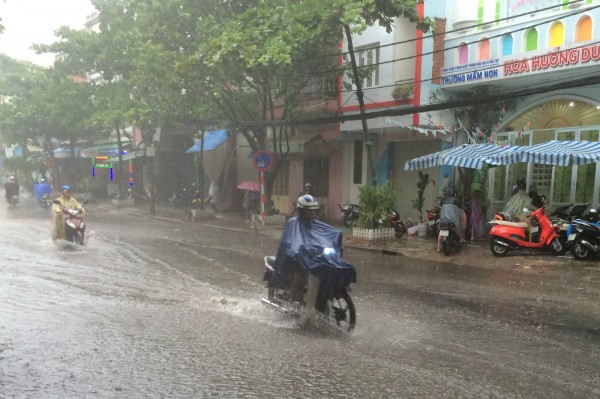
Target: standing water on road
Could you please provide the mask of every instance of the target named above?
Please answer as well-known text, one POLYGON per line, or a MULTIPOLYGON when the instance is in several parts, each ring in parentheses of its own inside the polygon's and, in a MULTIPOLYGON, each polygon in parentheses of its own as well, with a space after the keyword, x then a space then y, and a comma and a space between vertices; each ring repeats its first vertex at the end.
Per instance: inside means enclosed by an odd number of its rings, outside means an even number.
POLYGON ((357 329, 348 337, 298 327, 295 321, 260 305, 266 291, 262 281, 262 256, 274 253, 278 241, 237 227, 228 231, 221 220, 197 224, 144 218, 89 205, 87 217, 89 240, 84 248, 58 246, 51 242, 49 216, 19 209, 13 214, 0 209, 0 393, 8 398, 123 397, 341 397, 544 397, 596 397, 598 393, 598 336, 535 327, 494 317, 504 312, 480 313, 489 307, 464 306, 474 300, 494 301, 497 294, 455 272, 439 275, 444 266, 413 264, 406 259, 347 251, 346 256, 357 266, 359 279, 352 293, 357 309, 357 329), (451 288, 450 283, 462 279, 463 288, 451 288))

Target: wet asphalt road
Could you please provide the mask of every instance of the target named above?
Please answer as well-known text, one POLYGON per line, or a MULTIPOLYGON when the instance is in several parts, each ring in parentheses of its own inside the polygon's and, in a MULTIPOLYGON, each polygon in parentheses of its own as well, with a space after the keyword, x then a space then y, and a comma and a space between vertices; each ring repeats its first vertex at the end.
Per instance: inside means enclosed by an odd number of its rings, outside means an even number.
POLYGON ((83 250, 51 243, 49 217, 42 209, 22 205, 15 211, 0 210, 0 398, 197 398, 206 397, 243 398, 595 398, 600 396, 600 310, 598 290, 600 275, 593 266, 546 274, 466 268, 440 263, 430 263, 348 249, 344 257, 357 266, 359 281, 352 292, 357 308, 357 328, 348 338, 331 329, 302 326, 264 307, 259 300, 264 295, 262 257, 275 252, 277 240, 226 220, 215 219, 201 223, 184 223, 130 215, 129 210, 111 211, 89 204, 87 217, 89 242, 83 250))

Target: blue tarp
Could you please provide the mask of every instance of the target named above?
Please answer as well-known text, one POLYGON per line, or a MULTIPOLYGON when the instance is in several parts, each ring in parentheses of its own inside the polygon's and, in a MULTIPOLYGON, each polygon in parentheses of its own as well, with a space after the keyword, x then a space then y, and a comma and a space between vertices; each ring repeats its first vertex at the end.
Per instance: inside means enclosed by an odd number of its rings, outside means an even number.
POLYGON ((202 146, 201 139, 194 139, 195 144, 186 151, 186 153, 190 153, 199 152, 203 149, 204 151, 208 151, 213 150, 218 147, 222 144, 227 140, 227 130, 213 130, 215 131, 210 131, 204 134, 204 142, 202 146))
POLYGON ((285 276, 295 262, 299 263, 303 268, 319 278, 321 282, 331 293, 340 288, 356 282, 356 271, 354 266, 342 260, 342 233, 338 230, 319 220, 314 220, 310 222, 302 222, 296 217, 292 217, 285 225, 276 258, 275 271, 270 282, 272 285, 279 286, 285 281, 285 276), (332 248, 329 254, 324 253, 326 248, 332 248))

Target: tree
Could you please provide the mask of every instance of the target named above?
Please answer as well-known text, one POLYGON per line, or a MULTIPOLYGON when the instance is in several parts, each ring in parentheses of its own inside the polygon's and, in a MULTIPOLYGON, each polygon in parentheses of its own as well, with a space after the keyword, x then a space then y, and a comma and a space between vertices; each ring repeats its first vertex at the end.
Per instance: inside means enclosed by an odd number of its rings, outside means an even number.
MULTIPOLYGON (((316 80, 325 81, 329 79, 335 82, 338 72, 336 50, 340 37, 339 30, 328 25, 319 14, 305 7, 302 2, 273 0, 257 1, 240 2, 223 7, 221 2, 214 3, 218 11, 205 21, 208 40, 201 44, 192 62, 193 67, 204 72, 208 91, 213 94, 211 98, 233 126, 243 134, 254 152, 268 148, 273 152, 275 169, 267 175, 266 199, 270 198, 271 187, 280 167, 289 153, 289 137, 295 132, 294 119, 303 113, 303 101, 308 86, 316 80), (289 120, 289 125, 277 129, 269 123, 278 119, 289 120), (262 121, 262 124, 245 125, 245 121, 262 121)), ((323 91, 321 95, 327 100, 327 93, 323 91)))
POLYGON ((362 88, 362 77, 357 65, 352 38, 352 34, 360 34, 368 27, 376 23, 385 28, 387 33, 392 32, 394 20, 399 17, 403 17, 412 23, 416 23, 416 28, 426 33, 433 27, 433 21, 428 18, 419 18, 417 4, 422 4, 422 0, 365 0, 358 2, 339 0, 333 0, 333 3, 343 3, 346 7, 343 13, 332 15, 332 22, 342 26, 345 34, 350 59, 351 77, 353 83, 356 87, 356 93, 359 104, 364 140, 367 146, 367 163, 369 171, 370 184, 377 184, 376 168, 372 145, 368 132, 367 120, 364 102, 364 94, 362 88))
MULTIPOLYGON (((51 69, 23 69, 20 74, 16 72, 11 79, 0 84, 0 91, 7 94, 11 100, 0 106, 0 131, 5 141, 20 144, 24 150, 24 158, 28 158, 27 146, 30 141, 37 142, 45 145, 52 159, 51 138, 70 142, 72 157, 74 157, 74 145, 78 139, 88 138, 95 133, 90 124, 90 118, 92 110, 89 87, 76 83, 71 79, 65 77, 51 69)), ((60 180, 57 169, 55 171, 55 179, 60 180)))
MULTIPOLYGON (((196 51, 201 35, 196 28, 197 20, 204 14, 196 1, 112 1, 98 0, 93 2, 99 13, 99 32, 77 31, 64 27, 58 31, 61 41, 48 46, 38 46, 38 51, 68 54, 64 61, 54 66, 65 74, 85 76, 89 73, 102 76, 94 85, 95 122, 120 136, 126 126, 135 125, 141 126, 146 132, 151 132, 152 127, 179 126, 197 130, 189 124, 194 121, 209 120, 208 115, 214 115, 214 110, 207 111, 202 97, 205 90, 199 89, 202 78, 196 72, 178 68, 189 55, 196 51)), ((120 176, 122 162, 118 162, 120 176)))

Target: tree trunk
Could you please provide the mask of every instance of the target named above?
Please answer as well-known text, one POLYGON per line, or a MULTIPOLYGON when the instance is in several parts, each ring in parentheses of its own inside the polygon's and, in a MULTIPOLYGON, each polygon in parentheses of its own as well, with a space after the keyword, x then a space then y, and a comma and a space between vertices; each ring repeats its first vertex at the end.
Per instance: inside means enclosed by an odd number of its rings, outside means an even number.
POLYGON ((377 185, 377 178, 373 150, 373 144, 370 139, 369 135, 366 115, 364 103, 364 95, 354 52, 354 51, 350 26, 348 24, 344 24, 344 30, 346 35, 348 46, 348 50, 351 60, 353 75, 353 79, 356 86, 356 93, 359 104, 363 133, 367 154, 367 174, 369 181, 366 183, 373 185, 377 185))

